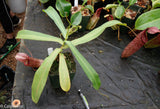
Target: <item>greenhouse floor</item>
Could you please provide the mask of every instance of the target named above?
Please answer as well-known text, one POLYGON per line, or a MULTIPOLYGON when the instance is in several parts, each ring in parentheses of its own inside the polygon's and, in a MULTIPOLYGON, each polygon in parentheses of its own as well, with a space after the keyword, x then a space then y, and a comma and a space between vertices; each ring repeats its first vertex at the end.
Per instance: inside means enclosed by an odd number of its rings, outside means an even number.
MULTIPOLYGON (((21 102, 21 106, 26 109, 84 109, 85 107, 81 98, 78 93, 79 88, 85 96, 88 102, 91 109, 160 109, 160 74, 157 73, 160 71, 159 55, 160 57, 160 48, 150 49, 146 49, 142 48, 132 56, 127 59, 121 59, 120 57, 122 52, 124 48, 131 40, 129 36, 125 34, 121 34, 121 41, 117 41, 117 33, 108 28, 103 33, 100 37, 88 43, 77 46, 79 50, 83 55, 91 64, 99 74, 101 81, 101 86, 99 90, 95 90, 86 76, 82 69, 78 63, 76 65, 76 74, 72 82, 71 90, 66 94, 59 90, 54 90, 51 85, 49 79, 37 105, 31 100, 31 87, 34 74, 35 73, 31 67, 24 66, 22 63, 18 62, 17 64, 13 94, 13 100, 18 98, 21 102)), ((52 20, 42 11, 43 7, 42 5, 40 6, 36 0, 29 0, 24 23, 24 29, 32 30, 52 35, 57 37, 60 32, 52 20)), ((60 46, 56 43, 50 42, 35 41, 27 40, 23 40, 21 44, 20 51, 29 54, 26 47, 32 52, 33 57, 43 59, 47 56, 47 48, 51 47, 55 48, 60 46)), ((77 33, 71 38, 79 37, 89 31, 86 31, 82 33, 77 33)), ((103 22, 100 20, 99 25, 103 22)))

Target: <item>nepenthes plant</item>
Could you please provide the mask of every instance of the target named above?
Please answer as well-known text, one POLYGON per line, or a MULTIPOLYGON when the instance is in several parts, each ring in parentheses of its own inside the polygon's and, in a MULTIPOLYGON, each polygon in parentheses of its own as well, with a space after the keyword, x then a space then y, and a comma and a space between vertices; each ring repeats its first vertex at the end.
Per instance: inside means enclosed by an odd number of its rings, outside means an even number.
POLYGON ((49 73, 51 67, 58 55, 59 59, 59 75, 60 85, 63 91, 67 92, 70 90, 71 86, 70 78, 69 76, 68 69, 63 51, 69 48, 76 59, 82 68, 88 78, 91 82, 94 88, 97 90, 99 89, 101 84, 99 76, 97 72, 79 51, 76 47, 77 46, 81 44, 84 44, 90 41, 95 39, 102 34, 105 29, 114 25, 123 25, 125 26, 126 24, 119 22, 121 21, 114 20, 107 22, 98 27, 84 35, 79 38, 72 40, 68 40, 69 36, 69 27, 72 27, 77 19, 77 17, 76 16, 72 18, 72 22, 69 22, 69 26, 66 29, 61 19, 61 18, 57 12, 54 8, 50 6, 47 9, 43 10, 54 22, 60 30, 62 37, 61 39, 60 36, 53 36, 46 34, 29 30, 23 30, 19 31, 16 38, 21 39, 35 40, 42 41, 50 41, 58 43, 62 46, 59 47, 54 49, 54 51, 47 57, 46 57, 41 65, 35 73, 33 80, 32 87, 32 100, 37 104, 41 95, 47 80, 49 73))

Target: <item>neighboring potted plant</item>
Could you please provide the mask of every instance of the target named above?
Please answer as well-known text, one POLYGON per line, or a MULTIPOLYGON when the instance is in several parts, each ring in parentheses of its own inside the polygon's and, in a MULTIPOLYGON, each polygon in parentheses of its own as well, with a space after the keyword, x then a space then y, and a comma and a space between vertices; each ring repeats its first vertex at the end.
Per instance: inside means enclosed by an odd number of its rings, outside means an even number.
POLYGON ((94 13, 94 9, 93 6, 89 5, 85 5, 87 1, 88 0, 83 0, 85 1, 81 4, 83 5, 78 5, 78 3, 73 6, 71 10, 71 15, 72 15, 78 12, 82 12, 81 13, 82 18, 80 19, 82 19, 80 24, 81 28, 80 27, 79 31, 85 31, 86 30, 86 26, 88 26, 85 24, 88 24, 90 18, 93 14, 94 13))
POLYGON ((109 10, 107 9, 113 9, 111 10, 112 12, 112 16, 115 18, 113 19, 118 19, 123 22, 127 23, 127 25, 131 27, 133 26, 136 19, 143 11, 143 8, 139 7, 136 5, 135 6, 136 0, 129 0, 129 4, 128 2, 122 2, 118 1, 118 4, 111 4, 105 5, 107 6, 103 9, 109 10))
POLYGON ((134 30, 141 30, 141 32, 127 45, 122 53, 121 57, 124 58, 126 58, 130 56, 140 49, 144 44, 145 46, 145 48, 151 48, 158 47, 159 45, 159 35, 156 37, 150 40, 148 38, 148 34, 146 33, 153 34, 160 33, 160 22, 159 24, 160 20, 160 14, 159 16, 160 9, 154 9, 152 10, 151 10, 142 14, 142 15, 138 17, 135 23, 135 26, 134 30))
POLYGON ((60 30, 63 37, 62 39, 57 37, 41 33, 28 30, 23 30, 19 31, 16 38, 33 40, 48 41, 52 41, 61 44, 61 48, 57 48, 46 58, 45 59, 41 65, 35 73, 32 85, 32 100, 36 103, 38 103, 40 97, 46 83, 48 75, 50 71, 52 65, 55 60, 56 60, 57 56, 59 56, 59 69, 58 67, 59 73, 60 85, 62 89, 63 90, 67 92, 69 91, 71 86, 68 68, 66 63, 64 54, 63 50, 69 48, 70 48, 73 54, 82 68, 89 79, 92 83, 94 88, 97 89, 99 89, 100 85, 101 84, 100 79, 97 73, 94 69, 89 63, 82 55, 77 49, 75 46, 86 43, 96 38, 101 34, 102 34, 104 30, 108 27, 119 24, 120 25, 126 25, 119 21, 115 20, 104 23, 104 24, 88 33, 81 37, 73 40, 72 41, 68 41, 69 35, 69 28, 73 26, 77 19, 76 14, 73 18, 72 16, 72 21, 68 27, 68 29, 65 29, 64 25, 60 17, 54 8, 50 7, 49 7, 45 10, 43 10, 54 22, 60 30), (47 67, 46 65, 47 63, 47 67))
POLYGON ((109 10, 110 9, 111 9, 112 17, 113 15, 114 19, 118 19, 121 20, 125 13, 125 11, 129 10, 128 9, 132 8, 132 6, 137 2, 134 0, 130 0, 129 3, 125 2, 120 2, 119 0, 117 5, 117 3, 105 5, 107 6, 103 9, 109 10))
POLYGON ((72 5, 69 1, 63 0, 57 0, 56 3, 56 8, 59 12, 59 13, 63 19, 64 17, 69 24, 71 24, 71 23, 73 24, 68 26, 68 24, 66 29, 70 28, 69 29, 69 33, 68 34, 70 35, 79 30, 82 31, 84 31, 86 27, 86 23, 87 24, 90 17, 94 12, 94 10, 92 6, 90 5, 85 5, 87 1, 88 0, 83 0, 85 1, 81 4, 83 5, 78 5, 78 1, 76 2, 76 0, 75 1, 76 3, 75 4, 73 7, 72 5), (77 18, 77 19, 74 23, 72 19, 75 17, 77 18), (72 27, 69 27, 70 26, 72 27))
MULTIPOLYGON (((150 3, 151 5, 151 1, 149 0, 136 0, 136 2, 134 4, 137 6, 142 8, 146 11, 150 9, 151 8, 150 3)), ((125 2, 129 2, 129 0, 122 0, 125 2)))
POLYGON ((82 4, 83 5, 74 5, 76 6, 72 7, 71 12, 72 14, 80 11, 82 15, 82 20, 80 24, 81 28, 81 29, 78 30, 80 31, 91 30, 96 27, 97 24, 100 18, 100 15, 103 8, 99 8, 95 10, 94 11, 95 7, 94 7, 95 5, 94 4, 101 1, 101 0, 96 1, 94 0, 84 0, 82 4))
MULTIPOLYGON (((86 30, 91 30, 95 27, 98 22, 100 18, 100 15, 102 8, 96 10, 96 12, 94 12, 94 2, 98 2, 99 1, 87 0, 83 0, 83 2, 79 2, 78 0, 74 0, 74 2, 75 3, 71 3, 72 1, 69 2, 69 0, 57 0, 56 3, 57 4, 53 3, 51 4, 54 4, 56 8, 59 12, 61 16, 61 17, 65 17, 67 20, 68 22, 69 18, 70 17, 71 17, 70 21, 72 20, 72 16, 74 16, 75 12, 79 18, 78 18, 80 22, 80 23, 78 26, 77 24, 75 25, 71 28, 70 27, 70 32, 68 32, 72 34, 77 31, 81 32, 82 30, 82 32, 86 30), (81 5, 78 4, 81 3, 81 5), (73 6, 71 5, 74 4, 73 6)), ((43 2, 44 4, 44 6, 46 2, 50 2, 50 0, 40 0, 42 4, 43 2)))

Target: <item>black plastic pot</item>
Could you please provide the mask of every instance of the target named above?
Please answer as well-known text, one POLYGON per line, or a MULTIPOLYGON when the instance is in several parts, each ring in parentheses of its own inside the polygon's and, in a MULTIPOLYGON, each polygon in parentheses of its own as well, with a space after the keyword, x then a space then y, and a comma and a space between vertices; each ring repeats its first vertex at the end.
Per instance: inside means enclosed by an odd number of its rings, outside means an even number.
POLYGON ((88 23, 91 16, 83 16, 82 19, 81 24, 80 22, 81 27, 82 28, 77 31, 82 32, 86 30, 86 27, 88 23))
MULTIPOLYGON (((59 75, 49 74, 49 77, 52 87, 56 89, 56 88, 60 88, 59 77, 59 75)), ((75 72, 69 72, 70 76, 70 77, 71 83, 75 75, 75 72)))
MULTIPOLYGON (((59 63, 57 59, 56 62, 55 60, 50 71, 49 76, 49 77, 51 84, 53 87, 53 88, 57 89, 55 88, 60 88, 59 77, 59 71, 58 73, 59 63)), ((68 61, 66 61, 68 69, 69 69, 70 80, 72 81, 75 75, 76 71, 76 64, 72 55, 71 56, 70 58, 72 58, 71 61, 69 59, 65 59, 68 61)), ((70 53, 64 53, 64 54, 67 58, 66 54, 72 54, 70 53)))
MULTIPOLYGON (((144 12, 144 8, 140 7, 136 5, 132 5, 128 8, 131 10, 135 11, 137 13, 135 18, 133 19, 128 18, 124 16, 122 17, 121 22, 125 23, 130 27, 132 27, 130 28, 134 27, 135 22, 138 17, 144 12)), ((126 33, 129 29, 123 26, 120 27, 121 32, 126 33)), ((127 8, 129 4, 127 3, 129 2, 122 2, 122 5, 126 8, 127 8)))
MULTIPOLYGON (((132 5, 128 8, 134 11, 138 12, 137 15, 137 16, 143 13, 144 12, 144 8, 141 7, 137 5, 132 5)), ((122 4, 126 9, 128 7, 129 3, 127 2, 122 2, 122 4)))
POLYGON ((3 88, 6 84, 11 83, 12 83, 13 85, 14 79, 15 72, 9 67, 5 65, 3 65, 0 69, 0 78, 1 76, 0 81, 0 85, 1 83, 0 89, 4 89, 3 88))

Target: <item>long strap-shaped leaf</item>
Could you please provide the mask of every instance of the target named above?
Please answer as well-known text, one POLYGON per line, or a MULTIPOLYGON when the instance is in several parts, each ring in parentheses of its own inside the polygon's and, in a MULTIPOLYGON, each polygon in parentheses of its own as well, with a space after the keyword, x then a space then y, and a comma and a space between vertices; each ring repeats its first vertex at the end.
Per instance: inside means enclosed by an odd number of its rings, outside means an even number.
POLYGON ((90 41, 96 38, 101 34, 102 34, 104 30, 108 27, 110 27, 117 24, 120 25, 124 25, 126 24, 119 22, 121 21, 115 20, 111 20, 113 21, 109 21, 104 24, 93 30, 87 34, 77 39, 73 40, 72 39, 72 44, 76 46, 77 45, 79 45, 90 41))
POLYGON ((36 103, 38 103, 40 97, 46 83, 49 72, 54 60, 55 60, 57 56, 60 52, 61 50, 60 48, 56 48, 50 55, 50 56, 46 58, 42 64, 36 72, 34 76, 34 77, 32 85, 32 100, 36 103))
POLYGON ((46 10, 43 10, 54 22, 62 33, 63 37, 66 38, 66 36, 67 32, 63 23, 60 17, 57 12, 53 7, 49 6, 46 10))
POLYGON ((143 30, 150 27, 158 27, 156 28, 160 29, 160 9, 158 9, 160 8, 156 9, 146 12, 139 16, 135 23, 135 29, 139 30, 143 30))
POLYGON ((100 89, 99 88, 101 84, 99 76, 97 73, 89 63, 81 54, 76 48, 70 41, 66 41, 67 44, 73 53, 75 57, 81 66, 87 76, 92 83, 94 88, 96 89, 100 89))
POLYGON ((70 90, 71 85, 69 73, 68 68, 66 63, 64 54, 60 53, 59 58, 60 62, 59 63, 59 73, 60 85, 62 89, 63 90, 67 92, 70 90))
POLYGON ((52 41, 60 43, 62 45, 63 44, 63 40, 59 38, 46 34, 38 32, 27 30, 22 30, 20 31, 19 31, 16 38, 19 39, 17 38, 24 39, 32 40, 45 41, 52 41))

